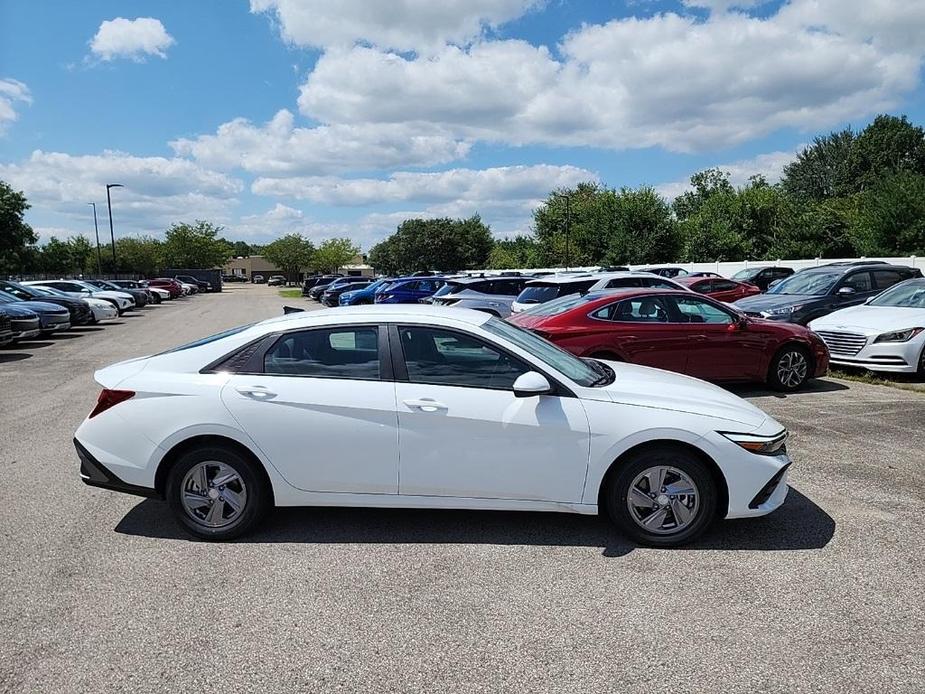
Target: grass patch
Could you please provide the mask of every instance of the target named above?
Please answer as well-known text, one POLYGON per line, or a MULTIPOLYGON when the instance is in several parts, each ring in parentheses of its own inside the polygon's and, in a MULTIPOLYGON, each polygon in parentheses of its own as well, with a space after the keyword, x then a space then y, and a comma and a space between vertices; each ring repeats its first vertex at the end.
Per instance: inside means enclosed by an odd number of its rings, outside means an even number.
POLYGON ((292 289, 283 289, 279 290, 279 295, 283 298, 302 298, 301 289, 297 288, 292 289))
POLYGON ((897 374, 891 378, 885 378, 865 370, 856 370, 830 369, 828 375, 834 378, 874 385, 884 386, 917 393, 925 395, 925 384, 914 380, 915 376, 903 374, 897 374))

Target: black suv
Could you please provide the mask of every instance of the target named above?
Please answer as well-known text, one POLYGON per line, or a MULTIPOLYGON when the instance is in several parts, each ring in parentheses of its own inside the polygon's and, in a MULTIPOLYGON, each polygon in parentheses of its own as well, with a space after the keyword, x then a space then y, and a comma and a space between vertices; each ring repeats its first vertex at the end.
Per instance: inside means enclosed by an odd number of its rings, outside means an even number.
POLYGON ((923 276, 919 269, 882 263, 864 264, 831 264, 802 270, 777 283, 764 294, 741 299, 732 305, 751 316, 806 325, 810 321, 842 308, 863 304, 869 298, 901 281, 923 276))
MULTIPOLYGON (((326 286, 343 275, 338 274, 328 275, 309 277, 304 279, 302 286, 302 296, 307 297, 311 296, 311 290, 319 286, 326 286)), ((321 291, 316 295, 320 298, 321 291)), ((312 298, 317 298, 313 296, 312 298)))

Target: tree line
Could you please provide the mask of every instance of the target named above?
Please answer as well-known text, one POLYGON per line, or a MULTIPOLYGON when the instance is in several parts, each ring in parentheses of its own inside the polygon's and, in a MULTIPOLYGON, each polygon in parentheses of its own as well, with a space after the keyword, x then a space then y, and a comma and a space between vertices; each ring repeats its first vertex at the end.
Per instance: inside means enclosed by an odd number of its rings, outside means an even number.
MULTIPOLYGON (((409 219, 369 251, 368 262, 381 273, 393 274, 423 270, 452 271, 462 269, 642 264, 664 262, 763 260, 786 258, 925 255, 925 131, 902 116, 881 115, 859 133, 849 128, 816 138, 785 167, 780 181, 773 184, 756 174, 743 185, 734 186, 727 172, 713 168, 692 175, 689 190, 670 200, 650 186, 611 188, 592 181, 554 191, 534 210, 531 232, 498 240, 478 215, 463 219, 409 219)), ((102 253, 103 272, 128 271, 149 274, 163 267, 218 267, 233 256, 262 255, 290 276, 306 268, 322 272, 334 271, 352 260, 360 251, 348 238, 327 239, 317 246, 299 234, 289 234, 263 246, 222 238, 222 228, 206 221, 171 225, 161 240, 150 236, 123 237, 116 241, 116 265, 107 244, 102 253)), ((23 195, 0 180, 0 272, 96 272, 96 249, 84 235, 62 241, 52 237, 42 247, 23 215, 30 206, 23 195)))

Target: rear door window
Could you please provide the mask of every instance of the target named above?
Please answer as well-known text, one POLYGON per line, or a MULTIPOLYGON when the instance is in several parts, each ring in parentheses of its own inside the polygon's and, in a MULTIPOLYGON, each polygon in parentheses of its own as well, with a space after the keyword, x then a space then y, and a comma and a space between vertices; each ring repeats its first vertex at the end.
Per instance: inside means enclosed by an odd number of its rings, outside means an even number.
POLYGON ((327 329, 316 329, 287 333, 281 336, 264 357, 264 373, 277 375, 368 380, 378 380, 380 376, 380 365, 378 345, 378 327, 363 326, 327 329))

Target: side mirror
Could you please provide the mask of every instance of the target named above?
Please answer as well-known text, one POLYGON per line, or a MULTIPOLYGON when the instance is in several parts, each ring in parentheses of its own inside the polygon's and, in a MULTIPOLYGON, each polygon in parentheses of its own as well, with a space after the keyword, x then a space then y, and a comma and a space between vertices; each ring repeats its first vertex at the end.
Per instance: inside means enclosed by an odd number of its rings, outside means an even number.
POLYGON ((837 290, 837 295, 840 297, 849 297, 855 294, 857 292, 853 288, 845 286, 837 290))
POLYGON ((535 371, 531 371, 523 374, 516 379, 513 385, 513 390, 515 397, 522 398, 543 395, 551 392, 552 388, 548 380, 541 374, 535 371))

